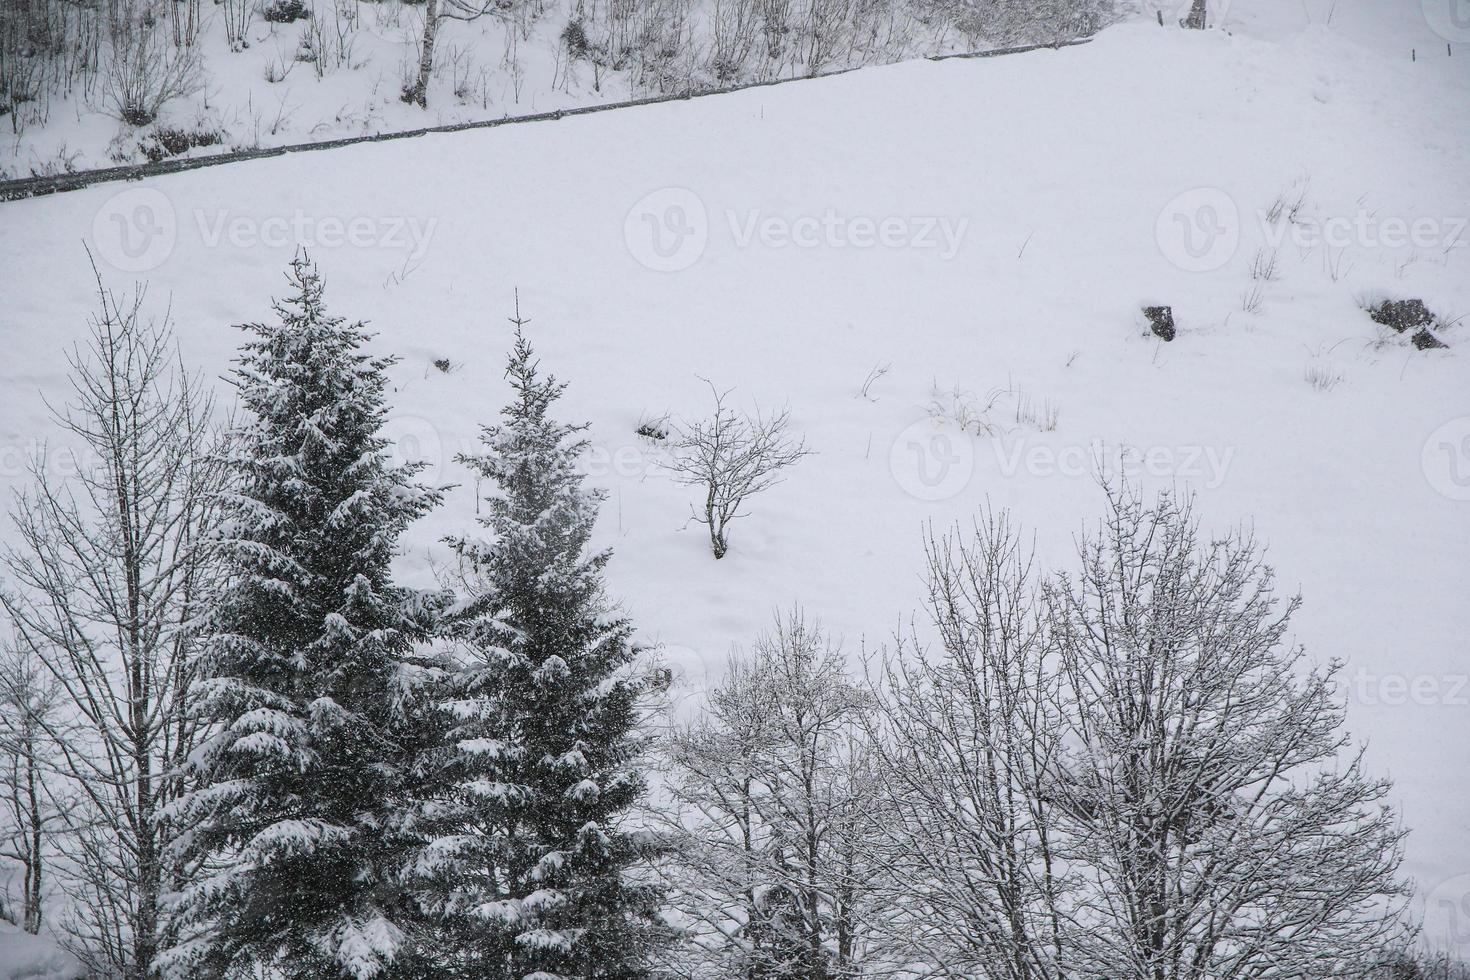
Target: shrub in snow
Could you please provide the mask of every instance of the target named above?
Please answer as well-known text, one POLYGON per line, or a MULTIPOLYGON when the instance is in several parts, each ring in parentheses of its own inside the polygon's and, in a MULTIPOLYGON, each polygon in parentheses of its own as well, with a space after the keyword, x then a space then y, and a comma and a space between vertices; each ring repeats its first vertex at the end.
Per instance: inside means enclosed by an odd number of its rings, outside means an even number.
POLYGON ((635 434, 652 442, 665 442, 669 436, 669 422, 667 413, 656 417, 646 417, 641 420, 635 430, 635 434))
POLYGON ((1412 336, 1412 342, 1416 349, 1422 350, 1433 349, 1447 349, 1449 345, 1440 339, 1426 328, 1422 328, 1412 336))
POLYGON ((1143 313, 1150 325, 1151 332, 1156 336, 1167 342, 1175 339, 1176 331, 1172 308, 1168 306, 1149 306, 1143 308, 1143 313))
POLYGON ((264 21, 275 23, 291 23, 297 20, 311 17, 311 9, 301 0, 274 0, 261 8, 261 16, 264 21))
POLYGON ((113 26, 108 61, 102 77, 101 95, 103 104, 116 119, 134 126, 145 126, 155 119, 164 104, 173 99, 192 94, 203 86, 204 75, 197 48, 192 45, 174 44, 149 20, 125 20, 113 26))
POLYGON ((179 898, 174 944, 161 959, 167 976, 217 975, 225 966, 279 976, 365 980, 397 967, 411 922, 395 878, 407 840, 399 817, 410 789, 402 688, 419 599, 393 583, 390 568, 400 532, 435 503, 438 494, 413 483, 414 466, 394 467, 383 434, 387 360, 361 353, 368 334, 325 311, 321 277, 303 255, 290 265, 291 297, 275 305, 279 323, 249 325, 236 375, 240 400, 250 419, 234 433, 227 461, 234 478, 221 542, 232 574, 206 624, 208 645, 197 690, 214 735, 191 759, 197 785, 170 813, 191 830, 180 857, 202 868, 179 898))
POLYGON ((650 952, 659 934, 659 893, 629 873, 643 858, 643 845, 626 827, 629 811, 644 793, 644 779, 636 764, 646 739, 639 727, 643 699, 663 684, 661 676, 639 668, 628 621, 614 613, 605 597, 602 574, 611 552, 588 549, 602 494, 586 489, 578 465, 584 427, 556 422, 549 413, 565 386, 540 373, 519 317, 507 370, 514 394, 499 423, 482 429, 482 453, 459 456, 492 491, 481 524, 490 536, 448 539, 458 561, 453 587, 459 599, 442 618, 441 631, 457 651, 425 709, 426 747, 419 764, 424 794, 412 824, 427 840, 406 868, 416 896, 434 925, 421 953, 434 977, 646 977, 650 952))
POLYGON ((781 482, 782 471, 810 454, 801 438, 790 435, 788 410, 769 415, 739 413, 724 404, 729 392, 722 392, 710 385, 714 398, 714 413, 709 418, 683 422, 673 445, 672 468, 679 482, 700 488, 704 493, 702 513, 696 513, 694 520, 707 526, 714 558, 721 559, 728 550, 729 525, 746 514, 741 510, 749 498, 781 482))
POLYGON ((561 33, 560 38, 570 57, 574 59, 581 59, 587 57, 589 50, 589 42, 581 20, 573 19, 568 22, 561 33))
POLYGON ((1345 380, 1344 375, 1327 363, 1314 360, 1305 370, 1304 377, 1315 390, 1326 392, 1332 390, 1345 380))
POLYGON ((1393 300, 1386 299, 1368 308, 1369 315, 1375 322, 1389 327, 1397 332, 1402 333, 1418 327, 1423 327, 1433 324, 1437 319, 1421 299, 1393 300))
POLYGON ((219 132, 208 130, 197 130, 191 131, 168 128, 154 130, 138 147, 151 162, 157 162, 166 158, 183 154, 194 148, 218 145, 222 140, 219 132))

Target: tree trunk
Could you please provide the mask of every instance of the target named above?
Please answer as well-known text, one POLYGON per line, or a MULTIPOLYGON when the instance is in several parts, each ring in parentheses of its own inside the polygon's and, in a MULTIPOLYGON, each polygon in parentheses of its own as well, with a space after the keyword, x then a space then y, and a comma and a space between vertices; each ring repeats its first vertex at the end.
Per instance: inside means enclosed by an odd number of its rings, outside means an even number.
POLYGON ((427 89, 433 69, 433 53, 440 18, 438 12, 439 0, 426 0, 424 10, 425 17, 421 48, 418 77, 413 87, 404 93, 404 101, 427 109, 427 89))
POLYGON ((33 935, 39 934, 42 920, 42 891, 44 883, 43 818, 36 778, 36 759, 33 752, 28 752, 27 789, 30 827, 29 860, 26 867, 23 891, 23 930, 33 935))
POLYGON ((1207 0, 1193 0, 1190 12, 1182 23, 1183 28, 1189 29, 1204 30, 1207 25, 1207 0))

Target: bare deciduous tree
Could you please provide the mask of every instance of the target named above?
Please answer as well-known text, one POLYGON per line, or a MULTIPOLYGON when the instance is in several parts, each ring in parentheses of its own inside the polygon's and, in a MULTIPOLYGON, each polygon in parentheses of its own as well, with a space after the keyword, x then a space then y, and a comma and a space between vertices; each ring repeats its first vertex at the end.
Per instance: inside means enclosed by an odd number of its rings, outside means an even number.
POLYGON ((1372 976, 1412 934, 1402 917, 1406 888, 1398 877, 1404 832, 1386 804, 1389 782, 1370 777, 1342 731, 1345 709, 1333 683, 1339 666, 1311 667, 1285 636, 1297 600, 1278 605, 1270 571, 1248 535, 1203 541, 1191 510, 1165 495, 1149 506, 1127 489, 1110 493, 1108 518, 1080 544, 1080 573, 1033 582, 1013 532, 1002 518, 983 521, 973 542, 930 542, 930 608, 943 650, 933 659, 911 643, 888 669, 877 735, 892 833, 888 842, 893 935, 946 976, 1136 980, 1250 980, 1372 976))
POLYGON ((668 790, 676 856, 663 866, 674 906, 691 924, 687 943, 674 951, 673 975, 704 978, 831 978, 856 976, 868 956, 866 918, 872 898, 865 841, 871 837, 872 795, 860 717, 869 703, 865 692, 845 675, 842 653, 799 610, 778 618, 773 632, 759 640, 751 657, 732 659, 723 682, 710 693, 708 716, 670 736, 668 748, 668 790))
POLYGON ((142 294, 121 306, 98 279, 101 311, 93 321, 89 344, 71 353, 73 402, 53 414, 85 462, 77 476, 58 477, 48 456, 35 461, 33 487, 19 496, 11 512, 17 538, 0 557, 13 580, 0 599, 13 620, 21 651, 41 664, 56 682, 78 727, 55 738, 61 764, 82 800, 71 816, 74 832, 67 886, 75 900, 74 920, 68 924, 79 953, 97 970, 139 980, 149 974, 163 925, 162 898, 182 869, 170 866, 165 847, 179 829, 158 818, 163 807, 182 792, 181 764, 200 734, 186 694, 196 667, 195 624, 211 592, 215 567, 209 538, 221 484, 221 469, 211 449, 210 400, 178 366, 169 328, 141 321, 142 294))
POLYGON ((789 434, 790 412, 784 409, 771 415, 739 413, 725 404, 730 391, 721 391, 710 385, 714 400, 714 414, 706 419, 682 422, 672 448, 672 468, 680 482, 704 489, 703 516, 694 519, 707 526, 714 558, 721 559, 727 551, 729 523, 746 515, 740 510, 749 498, 781 482, 783 470, 810 454, 803 440, 789 434))
POLYGON ((66 788, 55 779, 57 755, 54 733, 66 731, 61 713, 63 692, 42 665, 10 644, 0 647, 0 857, 15 862, 21 870, 20 914, 16 924, 28 933, 37 934, 42 926, 49 860, 56 854, 67 813, 66 788))
POLYGON ((1031 557, 1005 514, 986 513, 975 526, 973 539, 928 536, 928 613, 943 650, 932 654, 915 636, 900 639, 896 656, 885 661, 878 710, 869 718, 873 744, 881 757, 885 792, 885 937, 890 946, 941 971, 938 975, 1034 980, 1069 977, 1063 897, 1073 885, 1058 852, 1062 841, 1044 788, 1061 755, 1056 685, 1046 666, 1044 625, 1038 612, 1031 557))
POLYGON ((1406 935, 1401 913, 1406 887, 1398 878, 1404 832, 1386 803, 1390 782, 1368 776, 1342 728, 1346 713, 1334 683, 1341 664, 1313 667, 1286 636, 1298 598, 1278 604, 1271 573, 1254 541, 1243 533, 1204 541, 1190 507, 1162 494, 1151 507, 1126 488, 1110 493, 1108 518, 1081 544, 1079 575, 1057 578, 1047 590, 1046 611, 1064 698, 1067 754, 1053 781, 1055 803, 1070 823, 1069 857, 1088 868, 1098 887, 1082 893, 1071 911, 1085 937, 1089 974, 1165 980, 1245 980, 1259 977, 1367 975, 1406 935))
POLYGON ((434 51, 441 23, 445 20, 473 21, 485 16, 505 12, 514 4, 495 0, 425 0, 423 7, 424 24, 420 42, 417 76, 402 91, 402 101, 426 108, 428 87, 434 69, 434 51))

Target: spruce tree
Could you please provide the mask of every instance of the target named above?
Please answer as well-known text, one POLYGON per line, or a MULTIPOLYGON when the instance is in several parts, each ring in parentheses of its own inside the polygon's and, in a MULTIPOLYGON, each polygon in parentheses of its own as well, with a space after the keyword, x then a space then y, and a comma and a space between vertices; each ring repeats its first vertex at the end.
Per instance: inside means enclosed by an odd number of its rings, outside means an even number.
POLYGON ((400 952, 411 927, 396 881, 407 847, 400 814, 411 791, 401 686, 417 625, 415 596, 391 582, 390 567, 400 532, 435 503, 438 494, 413 483, 413 466, 393 467, 383 435, 385 374, 393 359, 367 356, 365 328, 327 314, 319 272, 303 255, 290 268, 291 297, 274 305, 280 322, 250 325, 235 375, 246 422, 234 432, 227 460, 235 476, 223 544, 231 566, 231 580, 210 619, 200 703, 217 732, 194 759, 198 784, 172 814, 195 829, 186 838, 188 857, 204 869, 179 898, 180 940, 163 958, 167 975, 197 977, 261 968, 269 976, 318 980, 405 976, 400 952))
POLYGON ((482 428, 483 453, 460 456, 492 489, 480 522, 489 538, 460 537, 447 540, 458 559, 457 603, 441 624, 459 659, 445 679, 440 707, 444 736, 428 763, 440 792, 421 812, 429 842, 414 865, 422 896, 440 923, 435 976, 474 978, 635 978, 647 976, 650 944, 658 935, 658 892, 628 873, 641 858, 641 846, 624 819, 645 788, 635 762, 642 746, 638 723, 641 699, 662 679, 638 667, 629 621, 609 611, 601 575, 611 553, 587 547, 602 495, 585 487, 577 466, 585 427, 556 423, 549 412, 565 388, 552 377, 542 377, 518 313, 506 374, 515 393, 499 424, 482 428))

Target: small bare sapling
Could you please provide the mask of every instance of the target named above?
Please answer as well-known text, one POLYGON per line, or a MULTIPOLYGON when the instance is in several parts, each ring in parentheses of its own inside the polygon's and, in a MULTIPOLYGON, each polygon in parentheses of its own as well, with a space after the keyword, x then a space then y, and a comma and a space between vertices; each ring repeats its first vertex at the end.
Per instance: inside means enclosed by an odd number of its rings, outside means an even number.
POLYGON ((747 499, 782 481, 782 471, 810 453, 803 438, 791 436, 789 410, 783 409, 773 414, 738 412, 725 403, 731 391, 721 391, 710 385, 714 400, 714 414, 708 418, 680 423, 673 445, 670 465, 680 483, 701 488, 705 494, 702 517, 697 511, 693 519, 708 526, 713 557, 720 560, 728 550, 729 524, 747 514, 741 510, 747 499))

